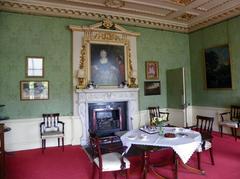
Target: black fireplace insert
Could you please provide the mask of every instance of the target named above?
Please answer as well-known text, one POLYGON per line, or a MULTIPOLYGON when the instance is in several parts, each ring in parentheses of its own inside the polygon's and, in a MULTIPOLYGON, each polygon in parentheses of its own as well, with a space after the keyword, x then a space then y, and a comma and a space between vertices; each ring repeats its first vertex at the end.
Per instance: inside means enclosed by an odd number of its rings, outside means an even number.
POLYGON ((95 132, 98 136, 109 136, 114 134, 114 132, 127 130, 127 102, 108 102, 106 103, 89 103, 88 107, 89 111, 89 128, 90 130, 95 132))

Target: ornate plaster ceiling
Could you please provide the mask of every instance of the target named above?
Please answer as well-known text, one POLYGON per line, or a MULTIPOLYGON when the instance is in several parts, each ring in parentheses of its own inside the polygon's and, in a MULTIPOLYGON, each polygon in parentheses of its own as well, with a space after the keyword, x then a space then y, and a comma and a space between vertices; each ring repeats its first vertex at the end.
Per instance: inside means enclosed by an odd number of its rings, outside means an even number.
POLYGON ((240 0, 0 0, 0 7, 1 10, 41 14, 55 16, 60 16, 77 18, 88 19, 101 20, 105 18, 109 18, 118 23, 125 24, 131 24, 141 26, 150 27, 169 30, 183 32, 190 32, 224 20, 235 16, 240 15, 240 0))

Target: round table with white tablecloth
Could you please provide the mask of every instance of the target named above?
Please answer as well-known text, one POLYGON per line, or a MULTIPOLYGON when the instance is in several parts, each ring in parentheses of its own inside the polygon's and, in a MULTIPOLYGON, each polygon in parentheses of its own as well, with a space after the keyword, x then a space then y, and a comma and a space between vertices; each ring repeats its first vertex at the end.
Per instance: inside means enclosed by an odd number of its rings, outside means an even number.
POLYGON ((164 133, 163 131, 163 135, 159 135, 158 131, 159 129, 157 128, 153 130, 149 130, 148 128, 142 128, 129 131, 122 136, 121 137, 121 138, 123 145, 128 147, 129 150, 133 144, 138 145, 152 146, 167 147, 171 147, 179 157, 183 163, 184 164, 188 163, 187 162, 198 147, 200 146, 201 142, 201 135, 199 132, 188 129, 172 127, 163 127, 164 133), (172 134, 172 136, 170 137, 166 137, 168 136, 164 134, 172 134))

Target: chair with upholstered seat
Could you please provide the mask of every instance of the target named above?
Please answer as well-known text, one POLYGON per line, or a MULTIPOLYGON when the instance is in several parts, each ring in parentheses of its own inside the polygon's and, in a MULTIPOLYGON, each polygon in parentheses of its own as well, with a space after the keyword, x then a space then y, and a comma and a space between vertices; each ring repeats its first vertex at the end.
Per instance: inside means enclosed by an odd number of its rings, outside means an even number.
POLYGON ((223 135, 223 127, 226 127, 231 128, 232 134, 235 138, 236 141, 237 139, 237 129, 240 128, 240 106, 238 106, 232 105, 231 108, 230 112, 225 112, 220 114, 221 118, 221 121, 219 123, 219 129, 221 134, 221 138, 223 135), (226 119, 227 115, 229 115, 229 120, 226 119))
POLYGON ((44 114, 42 115, 43 119, 43 122, 40 123, 40 133, 42 141, 42 152, 44 152, 44 150, 46 147, 46 139, 53 138, 57 138, 58 140, 58 146, 60 146, 60 139, 62 139, 62 150, 64 150, 64 122, 60 121, 59 120, 59 113, 55 113, 51 114, 44 114))
POLYGON ((197 148, 196 152, 197 152, 198 165, 198 169, 202 170, 201 169, 201 160, 200 156, 201 152, 208 150, 209 150, 210 154, 211 162, 213 166, 214 164, 214 160, 212 150, 212 130, 214 119, 213 117, 209 117, 197 115, 196 117, 197 121, 197 124, 194 126, 189 127, 201 133, 202 139, 201 145, 197 148))
POLYGON ((105 142, 103 143, 111 144, 112 141, 111 137, 105 137, 101 138, 95 135, 94 133, 90 133, 90 143, 92 150, 93 167, 92 178, 94 179, 95 175, 95 171, 97 167, 99 174, 99 179, 105 178, 102 176, 104 171, 105 172, 114 172, 114 177, 117 178, 117 171, 124 171, 125 169, 126 178, 128 179, 128 170, 130 167, 130 163, 128 159, 123 156, 126 148, 115 148, 108 147, 104 149, 103 149, 101 144, 103 140, 105 142), (105 153, 103 153, 103 150, 105 150, 105 153))

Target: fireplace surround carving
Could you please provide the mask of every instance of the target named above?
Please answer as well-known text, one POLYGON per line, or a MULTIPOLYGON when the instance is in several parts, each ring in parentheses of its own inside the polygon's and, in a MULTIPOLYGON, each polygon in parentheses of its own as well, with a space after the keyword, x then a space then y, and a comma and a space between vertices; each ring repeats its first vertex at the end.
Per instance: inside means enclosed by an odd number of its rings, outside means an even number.
POLYGON ((80 144, 83 145, 87 145, 89 141, 89 136, 88 132, 89 126, 89 108, 90 104, 95 103, 105 103, 122 102, 126 103, 127 112, 126 115, 126 130, 130 130, 133 129, 133 116, 134 116, 139 112, 138 105, 138 89, 136 88, 129 88, 123 89, 119 88, 117 89, 87 89, 77 90, 76 92, 78 95, 78 111, 79 117, 81 121, 82 127, 82 135, 80 140, 80 144))

